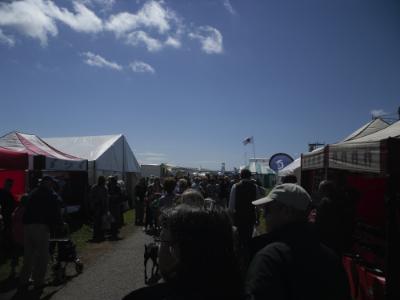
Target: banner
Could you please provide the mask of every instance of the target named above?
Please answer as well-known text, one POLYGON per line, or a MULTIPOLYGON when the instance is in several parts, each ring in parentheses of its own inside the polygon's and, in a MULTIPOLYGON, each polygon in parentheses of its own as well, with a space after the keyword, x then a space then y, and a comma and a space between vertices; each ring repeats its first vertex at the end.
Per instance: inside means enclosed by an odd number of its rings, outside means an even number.
POLYGON ((277 153, 270 157, 269 164, 270 168, 276 172, 280 171, 281 170, 294 161, 292 157, 289 155, 285 153, 277 153))

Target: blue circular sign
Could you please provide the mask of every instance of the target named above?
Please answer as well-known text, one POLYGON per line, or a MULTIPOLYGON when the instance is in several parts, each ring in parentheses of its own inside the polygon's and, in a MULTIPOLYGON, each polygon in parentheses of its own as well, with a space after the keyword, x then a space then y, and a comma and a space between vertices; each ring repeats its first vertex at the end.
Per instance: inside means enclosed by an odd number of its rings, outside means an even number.
POLYGON ((280 171, 281 170, 294 161, 292 157, 289 155, 285 153, 277 153, 270 157, 269 164, 270 168, 276 172, 280 171))

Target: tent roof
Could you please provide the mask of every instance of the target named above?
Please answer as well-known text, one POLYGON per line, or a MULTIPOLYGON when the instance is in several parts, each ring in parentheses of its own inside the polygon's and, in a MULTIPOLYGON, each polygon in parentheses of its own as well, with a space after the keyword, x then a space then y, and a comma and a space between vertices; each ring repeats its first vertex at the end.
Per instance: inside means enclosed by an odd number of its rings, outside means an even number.
POLYGON ((59 148, 68 153, 70 153, 78 157, 84 158, 90 161, 96 160, 107 150, 119 139, 124 135, 121 134, 117 134, 113 135, 92 136, 72 137, 64 137, 44 138, 49 144, 54 145, 59 148))
POLYGON ((358 138, 344 142, 344 144, 360 143, 369 142, 377 142, 391 137, 392 138, 399 138, 400 136, 400 121, 398 121, 390 125, 385 128, 368 135, 358 138))
POLYGON ((74 160, 81 161, 81 158, 76 157, 62 152, 46 143, 44 140, 35 135, 22 133, 18 132, 12 132, 1 137, 0 138, 0 147, 13 151, 27 153, 30 155, 42 155, 46 157, 64 160, 74 160))
POLYGON ((93 136, 73 137, 67 137, 45 138, 48 143, 66 152, 76 156, 84 158, 90 161, 96 161, 96 169, 113 171, 140 172, 140 167, 130 147, 125 138, 122 134, 116 134, 112 135, 93 136))
POLYGON ((295 170, 296 170, 301 167, 301 159, 300 157, 298 158, 284 168, 278 172, 279 176, 283 176, 291 174, 293 174, 295 170))
POLYGON ((342 142, 344 142, 360 138, 374 133, 386 128, 391 125, 379 118, 377 118, 369 122, 357 130, 355 131, 343 140, 342 142))

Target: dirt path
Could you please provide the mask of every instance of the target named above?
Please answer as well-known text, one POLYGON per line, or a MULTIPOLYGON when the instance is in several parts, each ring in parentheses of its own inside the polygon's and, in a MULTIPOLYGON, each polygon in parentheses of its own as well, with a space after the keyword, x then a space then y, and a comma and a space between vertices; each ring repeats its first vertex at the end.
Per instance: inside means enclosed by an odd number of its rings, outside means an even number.
MULTIPOLYGON (((123 228, 121 232, 122 240, 114 242, 107 241, 97 244, 89 244, 83 253, 78 253, 84 264, 84 272, 77 276, 72 264, 68 269, 67 274, 70 278, 65 284, 58 286, 50 286, 46 287, 41 297, 44 300, 82 299, 89 300, 94 299, 98 300, 105 299, 120 299, 134 289, 144 286, 144 273, 143 260, 144 244, 149 242, 153 239, 143 233, 140 227, 134 227, 134 225, 128 225, 123 228)), ((12 298, 15 293, 15 289, 4 294, 0 294, 0 299, 8 300, 12 298)))

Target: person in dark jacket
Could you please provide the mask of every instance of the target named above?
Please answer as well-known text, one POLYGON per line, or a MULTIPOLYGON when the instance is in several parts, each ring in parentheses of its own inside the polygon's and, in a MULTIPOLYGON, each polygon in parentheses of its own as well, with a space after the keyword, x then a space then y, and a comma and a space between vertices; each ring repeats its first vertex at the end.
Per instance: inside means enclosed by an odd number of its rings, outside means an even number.
POLYGON ((8 178, 4 181, 4 185, 2 189, 0 189, 0 205, 3 218, 3 230, 0 234, 3 236, 0 239, 0 254, 4 253, 6 257, 11 258, 11 270, 10 277, 14 277, 15 269, 17 261, 15 248, 15 244, 12 237, 12 214, 16 206, 16 203, 13 195, 11 191, 13 184, 13 179, 8 178))
POLYGON ((311 198, 303 188, 295 184, 286 183, 275 187, 268 196, 253 202, 254 205, 263 205, 266 224, 269 235, 264 239, 265 245, 254 257, 248 269, 245 287, 246 299, 257 300, 261 299, 284 300, 345 300, 350 299, 349 289, 346 276, 339 258, 333 251, 320 243, 312 225, 306 221, 311 204, 311 198))
POLYGON ((98 182, 91 188, 90 195, 90 203, 93 213, 94 222, 93 225, 93 235, 92 242, 102 242, 105 237, 103 225, 103 218, 109 209, 108 197, 108 193, 106 185, 106 180, 104 176, 98 176, 98 182))
POLYGON ((233 245, 232 223, 228 214, 221 210, 210 211, 199 207, 182 204, 176 207, 164 210, 161 217, 162 230, 160 235, 159 262, 159 268, 165 282, 136 290, 127 295, 123 300, 145 300, 149 299, 156 300, 186 300, 190 299, 199 300, 241 299, 242 293, 242 288, 233 245))
POLYGON ((35 289, 40 290, 43 288, 49 257, 49 245, 50 231, 63 224, 61 213, 60 204, 55 193, 52 190, 53 181, 51 177, 45 176, 41 181, 39 187, 33 190, 29 197, 23 218, 24 228, 24 260, 22 269, 20 275, 20 290, 27 289, 31 275, 35 289))
POLYGON ((140 226, 144 225, 144 211, 145 199, 147 191, 147 187, 145 178, 144 177, 139 180, 139 182, 135 188, 135 225, 140 226))
POLYGON ((118 240, 120 239, 119 235, 119 231, 122 226, 122 221, 120 217, 121 212, 122 194, 121 188, 118 185, 117 178, 114 176, 110 176, 109 178, 107 187, 108 191, 109 210, 114 220, 115 221, 111 223, 110 234, 111 235, 110 240, 118 240))
POLYGON ((239 183, 233 184, 230 195, 229 208, 233 212, 234 216, 234 225, 237 226, 240 243, 243 247, 247 247, 248 244, 252 236, 253 231, 256 220, 256 215, 255 208, 251 202, 256 200, 258 191, 256 184, 251 180, 251 172, 247 169, 243 169, 240 174, 241 179, 239 183))

